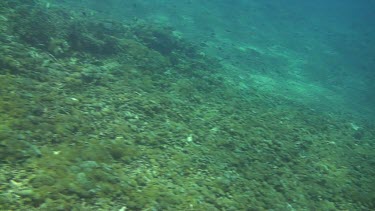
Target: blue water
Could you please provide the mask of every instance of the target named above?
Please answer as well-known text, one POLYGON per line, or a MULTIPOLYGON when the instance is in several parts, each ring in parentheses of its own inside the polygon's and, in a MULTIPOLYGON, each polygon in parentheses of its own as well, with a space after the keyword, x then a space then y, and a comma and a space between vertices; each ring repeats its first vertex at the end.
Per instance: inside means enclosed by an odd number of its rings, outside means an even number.
POLYGON ((256 211, 267 210, 363 210, 375 210, 375 23, 375 2, 371 0, 298 1, 294 0, 207 0, 35 0, 27 2, 13 0, 0 3, 0 210, 189 210, 193 211, 240 210, 256 211))
POLYGON ((374 86, 375 46, 374 42, 375 32, 375 26, 373 22, 375 14, 375 3, 369 0, 365 1, 344 0, 328 1, 297 1, 293 0, 267 1, 254 0, 250 1, 176 1, 105 1, 91 1, 70 2, 84 11, 89 8, 113 18, 121 20, 132 19, 140 19, 171 26, 175 28, 179 35, 203 46, 205 51, 222 60, 223 64, 233 67, 233 76, 242 76, 244 84, 255 83, 245 75, 258 73, 261 77, 266 76, 279 83, 268 89, 285 89, 284 93, 317 109, 341 108, 345 112, 354 113, 365 118, 374 118, 375 92, 374 86), (280 82, 285 80, 289 81, 289 85, 280 82), (296 86, 290 86, 290 83, 299 84, 296 86))
POLYGON ((203 53, 218 59, 222 65, 228 69, 226 77, 235 85, 245 90, 253 88, 300 103, 317 112, 342 114, 351 122, 358 118, 373 122, 375 117, 375 2, 370 0, 337 0, 323 1, 275 0, 271 1, 257 0, 214 0, 210 1, 190 0, 183 1, 167 0, 141 1, 116 1, 84 1, 75 4, 83 10, 87 7, 116 20, 140 20, 173 27, 177 36, 186 39, 202 48, 203 53))

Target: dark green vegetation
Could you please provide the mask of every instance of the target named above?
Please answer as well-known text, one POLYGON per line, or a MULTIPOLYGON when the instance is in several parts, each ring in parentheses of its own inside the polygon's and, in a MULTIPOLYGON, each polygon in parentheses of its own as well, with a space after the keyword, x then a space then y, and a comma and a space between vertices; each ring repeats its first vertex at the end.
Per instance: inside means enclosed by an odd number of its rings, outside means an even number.
POLYGON ((200 49, 173 35, 173 29, 141 22, 121 23, 108 20, 96 20, 81 14, 44 6, 35 1, 27 5, 14 1, 1 1, 0 6, 0 171, 0 210, 121 210, 198 210, 375 210, 375 192, 374 151, 375 129, 373 123, 334 114, 323 114, 283 98, 263 93, 253 88, 242 88, 226 79, 226 70, 213 59, 206 57, 200 49))

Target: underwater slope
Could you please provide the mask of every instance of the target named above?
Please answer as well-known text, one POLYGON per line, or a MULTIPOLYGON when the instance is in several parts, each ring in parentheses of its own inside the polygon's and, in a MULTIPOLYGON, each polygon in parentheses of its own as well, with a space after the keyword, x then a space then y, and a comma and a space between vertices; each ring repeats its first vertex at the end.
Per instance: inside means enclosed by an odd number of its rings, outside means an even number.
POLYGON ((1 13, 0 78, 0 181, 1 187, 0 210, 240 210, 305 210, 370 210, 374 208, 374 156, 373 151, 375 134, 372 122, 348 120, 337 115, 326 115, 307 108, 298 102, 251 87, 237 86, 228 74, 228 70, 213 58, 206 56, 201 49, 178 37, 171 28, 140 21, 118 22, 98 17, 87 17, 79 11, 70 11, 56 7, 49 7, 36 1, 26 5, 20 1, 0 2, 1 13))
POLYGON ((265 90, 274 93, 283 90, 281 94, 315 109, 333 112, 339 110, 371 121, 375 120, 375 114, 372 108, 375 106, 374 82, 375 76, 372 70, 375 65, 373 57, 375 49, 374 45, 375 29, 371 21, 375 18, 373 14, 375 7, 374 3, 370 1, 355 2, 351 1, 319 1, 309 2, 290 0, 275 1, 249 0, 224 1, 219 0, 203 2, 199 1, 149 1, 145 2, 113 0, 104 2, 95 0, 83 1, 67 1, 62 5, 72 5, 89 15, 88 8, 92 9, 96 13, 120 20, 127 19, 144 19, 150 22, 172 25, 178 30, 178 34, 200 45, 205 49, 205 53, 213 55, 217 58, 233 72, 232 78, 251 86, 252 82, 265 84, 264 80, 271 81, 277 81, 277 84, 266 84, 265 90))

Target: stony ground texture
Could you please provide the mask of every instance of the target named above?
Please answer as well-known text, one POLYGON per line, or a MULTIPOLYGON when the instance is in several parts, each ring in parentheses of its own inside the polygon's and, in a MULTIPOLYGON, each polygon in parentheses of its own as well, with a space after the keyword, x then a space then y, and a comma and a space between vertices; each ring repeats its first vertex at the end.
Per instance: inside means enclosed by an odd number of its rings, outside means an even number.
POLYGON ((227 70, 213 58, 206 56, 200 48, 182 39, 170 28, 141 21, 123 22, 95 18, 76 12, 50 7, 35 1, 26 4, 21 1, 1 1, 0 9, 0 210, 371 210, 375 209, 374 152, 375 128, 373 123, 343 114, 322 112, 311 109, 276 94, 264 93, 251 84, 245 87, 228 80, 227 70))

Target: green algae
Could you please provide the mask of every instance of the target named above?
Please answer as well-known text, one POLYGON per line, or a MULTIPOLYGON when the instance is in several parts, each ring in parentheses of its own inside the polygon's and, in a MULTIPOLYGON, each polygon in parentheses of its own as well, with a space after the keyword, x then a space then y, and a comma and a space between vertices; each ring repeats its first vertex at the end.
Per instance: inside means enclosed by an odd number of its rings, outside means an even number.
POLYGON ((363 162, 373 153, 370 149, 375 136, 373 124, 362 125, 361 132, 350 130, 350 123, 337 117, 328 117, 291 102, 286 99, 254 91, 246 92, 226 81, 222 74, 223 68, 215 60, 199 55, 199 49, 174 35, 171 28, 139 22, 121 23, 81 19, 76 14, 54 9, 47 11, 35 4, 32 8, 28 7, 14 10, 9 16, 14 16, 14 44, 1 43, 3 47, 9 45, 12 51, 2 50, 1 62, 0 93, 0 158, 2 174, 1 180, 0 209, 59 210, 127 209, 135 210, 263 210, 308 209, 312 210, 367 209, 374 207, 371 162, 363 162), (33 26, 38 21, 50 21, 36 32, 33 26), (21 21, 21 16, 32 17, 21 21))

